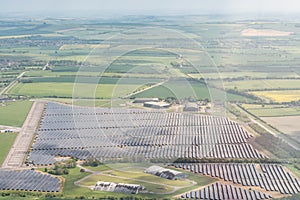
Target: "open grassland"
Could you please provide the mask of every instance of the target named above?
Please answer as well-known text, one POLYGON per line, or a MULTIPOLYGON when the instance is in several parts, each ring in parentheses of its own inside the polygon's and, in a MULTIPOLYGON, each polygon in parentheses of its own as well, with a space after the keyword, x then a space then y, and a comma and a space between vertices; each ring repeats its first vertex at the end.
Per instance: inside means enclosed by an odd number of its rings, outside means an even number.
POLYGON ((64 175, 65 180, 64 187, 63 196, 66 198, 84 197, 86 198, 92 196, 96 198, 123 197, 152 198, 159 198, 157 199, 169 198, 182 193, 211 183, 217 180, 215 179, 199 175, 195 175, 192 173, 184 172, 189 175, 189 179, 196 182, 197 185, 190 186, 190 182, 185 180, 181 181, 175 181, 170 186, 165 184, 173 181, 147 174, 142 174, 145 176, 139 176, 142 175, 138 167, 137 172, 133 172, 134 169, 130 168, 131 164, 129 163, 121 166, 126 167, 128 171, 124 172, 119 172, 122 174, 115 174, 118 170, 114 170, 109 167, 103 165, 95 168, 93 167, 87 167, 92 170, 96 169, 99 172, 105 172, 102 174, 94 174, 89 177, 82 179, 91 173, 81 173, 79 168, 70 169, 70 173, 68 175, 64 175), (157 192, 157 194, 140 194, 134 195, 117 193, 98 191, 94 191, 84 186, 94 186, 97 181, 104 181, 120 183, 131 183, 140 184, 145 186, 147 190, 157 192), (82 185, 82 186, 78 186, 73 183, 79 180, 81 180, 78 184, 82 185), (177 186, 182 186, 182 188, 177 188, 178 190, 174 192, 174 187, 179 187, 177 186), (152 183, 154 178, 156 182, 152 183), (135 180, 136 177, 139 180, 135 180), (150 178, 150 176, 154 176, 150 178), (160 194, 165 193, 167 194, 160 194))
POLYGON ((23 77, 29 79, 37 77, 47 77, 47 78, 51 77, 55 77, 74 76, 82 76, 93 77, 98 76, 115 78, 113 77, 137 78, 154 78, 152 79, 164 78, 164 79, 168 77, 167 74, 150 74, 130 73, 116 73, 104 72, 104 73, 88 71, 72 71, 60 72, 56 72, 48 70, 35 70, 33 71, 27 71, 23 77))
POLYGON ((1 166, 6 157, 6 156, 8 153, 17 135, 17 133, 0 133, 0 145, 1 149, 0 154, 0 166, 1 166))
POLYGON ((141 163, 132 163, 132 165, 127 163, 119 163, 121 164, 115 163, 117 164, 109 164, 108 166, 104 165, 99 165, 101 166, 95 168, 93 167, 89 167, 90 171, 91 170, 101 171, 103 173, 94 175, 83 181, 80 184, 88 186, 92 186, 98 181, 110 181, 120 183, 127 183, 145 185, 146 189, 155 193, 167 193, 172 192, 174 186, 177 187, 187 187, 193 185, 190 181, 186 180, 171 180, 165 179, 160 177, 145 173, 143 171, 147 168, 141 163))
POLYGON ((91 107, 95 107, 93 106, 100 107, 119 107, 126 104, 127 101, 126 100, 118 99, 112 99, 114 100, 108 99, 81 99, 63 98, 44 98, 47 100, 57 102, 74 105, 80 106, 91 107))
POLYGON ((280 90, 276 91, 259 91, 251 92, 251 94, 253 94, 257 96, 271 101, 278 102, 287 102, 296 101, 300 100, 300 90, 280 90))
POLYGON ((296 167, 292 164, 286 164, 285 166, 295 175, 299 178, 300 178, 300 170, 295 168, 296 167))
POLYGON ((280 131, 288 135, 292 138, 300 143, 300 136, 299 138, 300 132, 300 125, 299 123, 300 119, 300 115, 298 116, 294 116, 276 117, 263 117, 262 120, 263 120, 280 131))
POLYGON ((0 109, 0 124, 3 125, 20 127, 23 125, 23 121, 24 122, 31 107, 32 103, 31 101, 17 101, 15 102, 10 102, 2 103, 0 109))
POLYGON ((289 116, 296 116, 300 115, 300 108, 298 107, 292 107, 284 105, 271 105, 253 104, 244 104, 241 106, 251 113, 259 117, 270 117, 289 116))
MULTIPOLYGON (((300 80, 296 79, 297 80, 291 79, 267 79, 263 80, 246 80, 240 81, 224 82, 224 84, 225 88, 229 89, 233 89, 237 88, 239 90, 253 90, 272 89, 299 89, 300 87, 300 80)), ((292 91, 289 93, 293 93, 292 91)))
POLYGON ((225 79, 247 78, 263 78, 267 79, 274 78, 281 78, 279 79, 288 78, 299 78, 299 76, 297 73, 293 72, 284 72, 280 73, 274 72, 264 72, 244 71, 237 71, 235 72, 229 72, 209 73, 201 73, 187 74, 190 76, 197 79, 201 78, 212 79, 220 78, 225 79))
POLYGON ((134 91, 140 87, 140 85, 124 84, 117 85, 113 84, 81 84, 67 83, 59 82, 61 83, 49 82, 39 82, 37 83, 20 83, 11 89, 9 93, 15 95, 24 95, 32 97, 58 97, 71 98, 73 95, 73 89, 74 91, 74 96, 82 98, 105 98, 109 99, 113 97, 121 97, 125 95, 129 94, 134 91))
POLYGON ((122 177, 112 175, 98 174, 100 175, 96 175, 92 176, 81 182, 79 183, 86 186, 91 186, 95 185, 96 182, 99 181, 111 182, 120 183, 137 184, 142 185, 150 192, 152 192, 158 194, 163 194, 172 193, 173 189, 171 186, 163 184, 159 182, 161 180, 156 180, 156 184, 155 182, 149 182, 147 178, 142 176, 139 178, 143 178, 144 179, 136 180, 130 178, 122 177))
POLYGON ((207 99, 211 100, 213 96, 213 98, 218 98, 218 95, 222 96, 222 98, 226 98, 226 101, 239 101, 252 102, 252 100, 246 97, 235 94, 227 93, 217 89, 213 88, 209 88, 203 83, 195 81, 179 80, 171 80, 163 84, 146 90, 142 92, 135 95, 133 96, 138 97, 156 97, 160 98, 175 97, 179 99, 185 99, 191 97, 191 98, 200 99, 207 99))

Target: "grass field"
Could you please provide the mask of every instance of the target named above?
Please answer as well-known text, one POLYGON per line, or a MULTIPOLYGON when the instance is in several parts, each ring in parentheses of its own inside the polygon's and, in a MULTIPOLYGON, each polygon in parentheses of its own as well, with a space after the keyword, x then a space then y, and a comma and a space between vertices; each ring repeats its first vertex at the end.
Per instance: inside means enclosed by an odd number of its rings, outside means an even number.
POLYGON ((100 84, 96 85, 92 84, 80 84, 66 83, 45 82, 41 82, 37 83, 19 83, 9 91, 10 94, 19 95, 24 95, 32 97, 67 97, 71 98, 73 95, 73 88, 75 97, 88 98, 106 98, 108 99, 114 97, 120 97, 129 94, 134 91, 140 87, 140 85, 124 84, 117 85, 113 84, 100 84))
POLYGON ((255 78, 298 78, 299 76, 297 73, 293 72, 283 72, 279 74, 280 73, 274 72, 263 72, 243 71, 237 71, 235 72, 220 72, 219 74, 213 73, 200 73, 190 74, 188 75, 192 77, 198 79, 202 77, 205 78, 215 79, 216 78, 220 78, 224 79, 229 78, 233 79, 234 78, 250 78, 248 77, 255 78))
MULTIPOLYGON (((266 79, 264 80, 246 80, 240 81, 224 82, 224 84, 225 88, 229 89, 233 89, 236 88, 239 90, 252 90, 271 89, 287 89, 285 88, 292 89, 299 89, 300 87, 300 80, 296 79, 297 80, 289 79, 266 79)), ((293 91, 290 91, 290 93, 293 93, 293 91)))
POLYGON ((152 192, 158 194, 165 194, 170 193, 173 191, 173 187, 172 187, 168 185, 164 185, 158 181, 160 181, 161 180, 157 179, 155 184, 155 182, 150 183, 149 181, 148 183, 147 177, 141 177, 143 176, 139 177, 144 179, 136 180, 131 179, 124 177, 117 177, 108 175, 100 174, 99 175, 95 175, 81 182, 81 184, 87 186, 91 186, 95 185, 96 182, 99 181, 111 182, 120 183, 137 184, 142 185, 146 188, 147 191, 152 192))
POLYGON ((270 117, 289 116, 296 116, 300 115, 300 108, 298 107, 291 107, 284 105, 263 105, 263 106, 260 104, 243 104, 242 107, 243 107, 250 112, 255 115, 259 117, 270 117))
POLYGON ((270 100, 270 101, 279 102, 287 102, 296 101, 300 100, 300 90, 280 90, 278 91, 259 91, 251 92, 251 94, 253 94, 259 97, 270 100))
POLYGON ((156 193, 169 193, 173 191, 174 187, 187 187, 192 185, 191 181, 185 180, 173 180, 175 181, 165 179, 160 177, 145 173, 144 172, 145 169, 150 166, 149 164, 137 163, 116 163, 112 164, 106 165, 101 165, 97 167, 89 167, 89 169, 98 171, 103 173, 94 175, 83 181, 80 184, 87 186, 92 186, 98 181, 110 181, 118 183, 124 183, 139 184, 144 186, 148 191, 156 193))
POLYGON ((300 178, 300 170, 296 169, 292 164, 286 164, 285 166, 295 175, 299 178, 300 178))
POLYGON ((224 98, 227 98, 226 101, 239 101, 250 102, 254 101, 250 99, 239 95, 227 93, 220 90, 214 88, 210 88, 208 89, 206 85, 203 83, 195 81, 182 81, 172 80, 167 82, 162 85, 146 90, 138 94, 134 95, 136 97, 155 97, 162 98, 171 97, 175 97, 179 99, 185 99, 190 97, 198 99, 207 99, 211 100, 211 93, 215 94, 214 95, 213 98, 218 98, 218 95, 224 96, 224 98))
POLYGON ((17 136, 17 133, 0 133, 0 145, 1 149, 0 154, 0 166, 1 166, 12 145, 14 141, 17 136))
MULTIPOLYGON (((131 163, 126 164, 120 164, 124 167, 129 170, 125 172, 121 172, 104 165, 95 168, 93 167, 88 167, 89 169, 94 170, 100 172, 104 172, 104 174, 93 175, 84 180, 80 182, 80 184, 88 186, 94 185, 98 181, 118 182, 125 183, 133 183, 142 184, 150 190, 155 191, 159 193, 163 193, 170 192, 170 194, 141 194, 133 195, 117 193, 106 192, 98 191, 94 191, 88 188, 74 185, 74 181, 75 182, 85 177, 91 173, 81 173, 79 168, 70 169, 70 174, 62 176, 65 178, 64 189, 63 194, 64 198, 87 197, 103 198, 114 197, 126 197, 149 198, 163 199, 164 198, 170 198, 174 196, 193 189, 212 183, 217 180, 212 178, 194 174, 189 172, 183 172, 188 174, 191 180, 196 182, 198 184, 194 186, 188 186, 189 182, 187 181, 176 181, 169 186, 167 185, 164 186, 159 184, 164 184, 172 182, 172 181, 153 176, 154 175, 144 174, 141 178, 142 173, 139 168, 136 172, 132 172, 133 168, 130 169, 131 163), (183 185, 183 187, 175 192, 172 192, 175 185, 183 185), (151 181, 155 180, 155 183, 148 183, 144 181, 151 181), (140 180, 133 180, 129 178, 137 178, 140 180), (114 174, 119 173, 121 174, 114 174), (116 175, 118 176, 111 176, 116 175)), ((121 167, 117 163, 116 166, 121 167)))
POLYGON ((17 101, 15 102, 9 102, 1 104, 2 105, 0 108, 0 124, 3 125, 19 127, 21 127, 23 124, 31 107, 32 103, 31 101, 17 101))

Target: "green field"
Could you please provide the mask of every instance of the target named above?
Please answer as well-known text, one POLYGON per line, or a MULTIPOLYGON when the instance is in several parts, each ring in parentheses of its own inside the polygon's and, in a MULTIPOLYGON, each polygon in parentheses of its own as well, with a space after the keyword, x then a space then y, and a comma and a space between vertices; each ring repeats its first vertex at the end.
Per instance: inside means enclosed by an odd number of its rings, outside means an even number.
POLYGON ((115 163, 113 164, 109 164, 108 166, 104 165, 100 165, 99 167, 89 167, 90 170, 96 170, 97 172, 101 171, 102 173, 90 177, 79 183, 86 186, 96 185, 94 184, 98 181, 110 181, 120 183, 124 183, 139 184, 144 186, 148 190, 155 193, 167 193, 172 192, 174 186, 179 187, 187 187, 192 185, 191 181, 185 180, 169 180, 152 175, 143 172, 145 169, 150 166, 142 163, 134 163, 130 164, 126 163, 115 163))
POLYGON ((129 94, 134 91, 140 87, 140 85, 124 84, 117 85, 113 84, 79 84, 67 83, 45 82, 41 82, 39 83, 20 83, 18 84, 10 90, 10 94, 17 95, 24 95, 32 97, 62 97, 64 98, 69 97, 69 98, 73 97, 73 88, 75 91, 74 96, 82 98, 104 98, 109 99, 113 97, 120 97, 129 94))
POLYGON ((21 127, 23 124, 31 107, 32 103, 31 101, 18 101, 14 102, 9 102, 1 104, 0 111, 0 125, 5 125, 10 126, 21 127))
POLYGON ((212 95, 210 94, 213 93, 213 98, 218 98, 218 95, 224 95, 224 98, 226 98, 226 101, 239 101, 250 102, 254 101, 246 97, 240 95, 223 92, 220 90, 213 88, 209 88, 203 83, 196 81, 185 81, 172 80, 167 82, 162 85, 149 89, 135 95, 133 96, 138 97, 156 97, 160 98, 175 97, 179 99, 186 99, 192 97, 190 98, 199 99, 207 99, 211 100, 212 95))
MULTIPOLYGON (((300 80, 298 79, 295 80, 291 79, 267 79, 263 80, 246 80, 240 81, 224 82, 224 84, 225 88, 229 89, 233 89, 236 88, 239 90, 253 90, 272 89, 299 89, 300 87, 300 80)), ((291 93, 294 91, 290 91, 291 93)))
POLYGON ((293 72, 283 72, 279 73, 275 72, 263 72, 245 71, 238 71, 234 72, 220 72, 219 74, 213 73, 201 73, 189 74, 189 76, 190 76, 197 79, 201 78, 210 79, 222 78, 223 79, 232 79, 243 78, 247 79, 252 78, 258 78, 262 79, 263 78, 267 79, 274 78, 281 78, 279 79, 288 78, 299 78, 299 76, 297 73, 293 72))
POLYGON ((11 147, 14 142, 15 138, 17 137, 17 133, 0 133, 0 145, 1 149, 0 154, 0 166, 1 166, 6 157, 6 156, 8 153, 11 147))
MULTIPOLYGON (((194 186, 190 186, 191 183, 187 180, 177 181, 173 181, 165 179, 148 174, 143 173, 141 168, 130 168, 131 164, 121 164, 124 168, 125 171, 115 170, 107 166, 102 165, 98 167, 88 167, 89 169, 104 173, 102 174, 93 175, 79 182, 82 186, 77 186, 73 183, 85 177, 91 173, 84 173, 80 172, 79 168, 70 169, 70 174, 62 176, 65 178, 63 197, 68 198, 73 198, 82 196, 85 197, 89 197, 93 196, 97 198, 107 198, 111 196, 118 197, 124 197, 128 196, 146 198, 170 198, 174 196, 193 189, 212 183, 217 180, 212 178, 194 174, 189 172, 183 172, 188 174, 190 179, 198 184, 194 186), (144 185, 148 190, 157 192, 158 194, 144 194, 130 195, 118 193, 105 192, 99 191, 94 191, 90 189, 83 186, 92 186, 98 181, 104 181, 120 183, 131 183, 144 185), (183 187, 175 192, 172 192, 175 187, 181 186, 183 187), (159 194, 161 193, 167 193, 170 192, 170 194, 159 194)), ((116 164, 115 167, 119 167, 121 165, 116 164)))
POLYGON ((283 105, 271 105, 253 104, 244 104, 241 106, 251 113, 259 117, 270 117, 289 116, 298 116, 300 113, 300 109, 299 107, 295 107, 283 105))

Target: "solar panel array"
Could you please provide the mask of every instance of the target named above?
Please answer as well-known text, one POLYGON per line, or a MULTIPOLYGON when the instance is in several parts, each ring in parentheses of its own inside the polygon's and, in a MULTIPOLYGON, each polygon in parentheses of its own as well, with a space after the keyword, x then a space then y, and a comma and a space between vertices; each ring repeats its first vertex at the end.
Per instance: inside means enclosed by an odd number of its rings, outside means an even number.
POLYGON ((28 191, 49 192, 59 192, 60 190, 60 180, 56 177, 50 176, 52 175, 45 174, 32 170, 14 171, 0 170, 0 190, 9 190, 28 191))
POLYGON ((192 199, 203 199, 218 200, 222 199, 223 200, 253 200, 267 199, 272 198, 272 197, 259 191, 253 190, 244 189, 239 187, 237 187, 230 185, 225 185, 218 182, 217 182, 204 188, 197 191, 192 191, 185 194, 181 196, 182 198, 187 199, 191 198, 192 199))
POLYGON ((266 190, 267 191, 276 191, 282 194, 294 194, 300 192, 300 183, 298 179, 292 176, 292 174, 286 171, 281 165, 275 164, 259 164, 261 165, 238 163, 240 164, 230 163, 191 163, 187 164, 173 164, 177 168, 181 168, 196 173, 200 173, 204 175, 209 175, 212 177, 217 177, 226 181, 230 181, 236 184, 241 184, 244 186, 256 186, 266 190))
POLYGON ((89 157, 95 157, 101 159, 106 159, 142 156, 146 158, 162 159, 193 158, 202 158, 206 157, 223 158, 263 158, 264 156, 254 149, 251 145, 246 143, 247 139, 252 136, 235 122, 223 117, 178 113, 169 113, 158 110, 154 111, 139 109, 109 108, 93 108, 75 107, 54 103, 48 103, 45 110, 37 137, 33 144, 29 159, 36 164, 50 164, 55 162, 54 157, 58 155, 61 156, 69 156, 81 159, 85 159, 89 157))

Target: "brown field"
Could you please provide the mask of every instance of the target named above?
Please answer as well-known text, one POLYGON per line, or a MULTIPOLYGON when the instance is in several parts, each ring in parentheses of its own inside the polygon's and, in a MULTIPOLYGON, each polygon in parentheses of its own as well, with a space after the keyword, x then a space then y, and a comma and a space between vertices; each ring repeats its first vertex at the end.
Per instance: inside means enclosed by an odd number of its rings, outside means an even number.
POLYGON ((288 36, 293 33, 292 32, 288 32, 280 31, 269 29, 244 29, 241 33, 242 36, 288 36))
POLYGON ((300 125, 299 120, 300 122, 300 116, 286 116, 284 117, 263 117, 262 119, 266 122, 272 126, 276 128, 282 132, 289 135, 297 141, 300 142, 300 136, 299 138, 300 130, 300 125))

